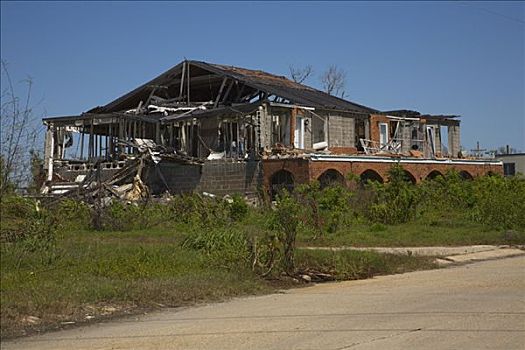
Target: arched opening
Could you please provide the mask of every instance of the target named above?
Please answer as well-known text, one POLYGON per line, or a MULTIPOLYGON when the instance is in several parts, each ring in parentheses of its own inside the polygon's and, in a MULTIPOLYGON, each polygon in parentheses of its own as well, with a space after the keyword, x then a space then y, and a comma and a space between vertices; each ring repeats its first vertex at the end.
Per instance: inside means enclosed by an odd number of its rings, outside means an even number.
POLYGON ((408 182, 412 182, 410 183, 415 184, 417 183, 416 179, 409 171, 405 170, 403 170, 405 179, 408 182))
POLYGON ((270 180, 271 187, 270 190, 271 199, 274 200, 276 199, 276 195, 285 189, 290 192, 292 192, 294 188, 294 182, 293 175, 288 171, 284 170, 280 170, 273 174, 270 180))
POLYGON ((360 180, 362 184, 365 184, 370 181, 376 181, 380 183, 383 183, 384 181, 382 177, 375 171, 370 169, 367 170, 360 174, 360 180))
POLYGON ((459 174, 464 180, 473 180, 473 177, 469 172, 465 171, 460 171, 459 174))
POLYGON ((343 175, 338 171, 334 169, 329 169, 319 176, 318 180, 320 184, 320 187, 323 188, 330 186, 337 185, 344 185, 345 180, 343 175))
POLYGON ((439 176, 443 177, 443 174, 440 172, 436 170, 433 170, 427 175, 426 179, 429 180, 433 180, 437 178, 439 176))

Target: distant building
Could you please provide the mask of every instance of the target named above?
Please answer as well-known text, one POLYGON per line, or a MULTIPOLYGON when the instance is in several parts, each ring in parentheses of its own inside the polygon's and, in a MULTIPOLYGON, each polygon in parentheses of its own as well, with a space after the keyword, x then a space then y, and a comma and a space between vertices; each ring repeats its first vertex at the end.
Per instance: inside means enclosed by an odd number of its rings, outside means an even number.
POLYGON ((514 176, 520 173, 523 175, 525 174, 525 153, 515 153, 513 154, 508 154, 496 155, 496 159, 497 159, 503 162, 503 170, 505 176, 514 176))

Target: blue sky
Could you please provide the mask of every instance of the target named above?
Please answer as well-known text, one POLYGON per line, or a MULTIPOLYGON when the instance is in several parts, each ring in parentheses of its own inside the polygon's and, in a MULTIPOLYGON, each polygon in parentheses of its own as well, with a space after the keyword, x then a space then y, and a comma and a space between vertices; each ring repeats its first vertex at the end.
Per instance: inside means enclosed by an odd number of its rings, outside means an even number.
POLYGON ((519 2, 190 2, 9 2, 1 1, 1 58, 8 62, 11 75, 17 82, 29 75, 34 79, 34 99, 37 115, 74 115, 108 102, 159 74, 186 58, 264 70, 278 75, 287 75, 289 65, 312 65, 317 74, 306 83, 320 88, 318 75, 332 63, 347 71, 346 98, 382 110, 411 109, 434 114, 458 114, 462 116, 462 145, 467 149, 473 148, 477 141, 489 149, 508 144, 525 152, 525 2, 519 2))

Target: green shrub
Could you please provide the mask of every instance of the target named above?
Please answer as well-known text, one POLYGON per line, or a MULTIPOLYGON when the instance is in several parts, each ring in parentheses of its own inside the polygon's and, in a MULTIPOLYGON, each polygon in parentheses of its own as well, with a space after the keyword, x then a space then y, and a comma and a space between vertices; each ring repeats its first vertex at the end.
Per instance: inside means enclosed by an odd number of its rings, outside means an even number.
POLYGON ((81 201, 70 199, 64 199, 59 202, 55 207, 51 209, 59 222, 61 227, 65 229, 86 229, 90 227, 91 219, 91 210, 87 204, 81 201))
POLYGON ((467 181, 460 176, 458 172, 453 169, 448 171, 444 176, 440 176, 431 180, 425 180, 418 188, 420 201, 418 209, 418 216, 428 217, 429 221, 434 221, 438 218, 443 216, 456 218, 461 220, 462 219, 468 218, 468 214, 474 203, 472 181, 467 181))
POLYGON ((499 176, 487 176, 476 178, 473 185, 474 189, 474 202, 472 210, 472 215, 473 219, 489 227, 501 229, 525 229, 525 180, 514 177, 510 178, 506 178, 499 176))
POLYGON ((13 195, 14 196, 3 196, 1 203, 1 219, 0 229, 2 241, 2 254, 11 254, 16 256, 16 269, 25 264, 28 256, 36 254, 38 257, 36 263, 47 265, 56 259, 59 253, 56 247, 56 240, 58 225, 58 221, 56 216, 51 214, 47 209, 41 208, 37 201, 13 195))
POLYGON ((175 196, 170 207, 171 215, 172 219, 176 222, 203 227, 210 227, 223 226, 231 222, 232 220, 231 216, 232 212, 227 202, 219 199, 204 197, 194 194, 186 194, 179 196, 175 196))
POLYGON ((236 194, 237 195, 232 196, 232 201, 228 204, 230 218, 234 221, 242 221, 248 214, 250 209, 247 203, 246 202, 240 195, 236 194))
POLYGON ((270 229, 276 233, 276 238, 282 248, 283 266, 284 271, 289 275, 293 275, 295 271, 295 266, 294 259, 297 230, 299 226, 300 220, 299 214, 301 210, 301 206, 293 196, 286 191, 283 191, 277 198, 275 209, 272 213, 269 222, 270 229))
POLYGON ((403 168, 399 165, 394 165, 389 171, 388 183, 383 184, 376 182, 369 182, 366 186, 373 194, 373 199, 369 207, 366 211, 367 218, 372 222, 377 222, 385 224, 393 224, 404 223, 415 217, 416 210, 420 197, 417 187, 409 182, 406 178, 403 168))
POLYGON ((29 234, 28 223, 38 218, 38 205, 35 201, 15 195, 3 195, 0 201, 0 213, 1 217, 0 226, 0 236, 2 241, 14 242, 22 239, 29 234))
POLYGON ((299 186, 296 192, 297 199, 301 205, 301 215, 302 217, 301 224, 310 225, 316 232, 314 238, 321 236, 326 232, 331 233, 335 233, 343 223, 348 223, 352 213, 349 201, 353 194, 348 188, 335 184, 321 189, 319 182, 315 181, 311 183, 299 186))
POLYGON ((128 231, 138 227, 136 226, 141 226, 142 210, 138 205, 132 204, 128 204, 118 201, 114 201, 103 209, 102 214, 102 227, 107 230, 124 231, 128 231))

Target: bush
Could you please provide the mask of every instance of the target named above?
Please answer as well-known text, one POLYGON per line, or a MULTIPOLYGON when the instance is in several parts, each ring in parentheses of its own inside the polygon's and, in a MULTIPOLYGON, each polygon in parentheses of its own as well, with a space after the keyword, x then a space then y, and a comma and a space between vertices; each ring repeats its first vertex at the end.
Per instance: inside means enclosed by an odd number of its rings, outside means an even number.
POLYGON ((91 210, 88 205, 81 201, 70 199, 64 199, 59 202, 57 206, 51 209, 53 211, 54 215, 58 217, 57 219, 60 223, 61 228, 68 229, 86 229, 90 227, 91 219, 91 210))
POLYGON ((394 165, 389 171, 389 181, 384 184, 376 182, 371 182, 367 184, 367 188, 373 193, 373 199, 369 207, 365 212, 368 219, 372 222, 387 224, 397 224, 407 222, 415 216, 416 209, 420 198, 417 187, 407 181, 403 168, 399 165, 394 165))
POLYGON ((473 194, 472 181, 467 181, 460 176, 458 172, 452 169, 446 173, 443 177, 440 176, 431 180, 425 180, 418 188, 420 201, 419 206, 419 211, 421 215, 440 216, 446 215, 448 217, 468 218, 468 211, 472 208, 474 199, 473 194))
POLYGON ((128 231, 137 228, 143 228, 142 217, 143 219, 143 209, 138 205, 128 204, 118 201, 113 201, 111 204, 102 209, 102 227, 105 229, 120 231, 128 231))
POLYGON ((229 210, 229 214, 230 218, 234 221, 241 221, 246 217, 249 212, 249 207, 243 198, 239 195, 234 195, 231 202, 228 206, 229 210))
POLYGON ((316 232, 315 238, 324 234, 324 232, 335 233, 345 220, 350 217, 351 212, 351 208, 349 204, 349 200, 353 194, 350 190, 340 185, 335 184, 321 189, 319 182, 316 181, 309 184, 299 186, 297 190, 297 195, 302 208, 304 220, 302 222, 306 223, 312 226, 316 232))
POLYGON ((472 210, 472 215, 473 219, 489 227, 501 229, 525 229, 525 180, 514 177, 512 178, 504 178, 500 176, 487 176, 475 179, 473 186, 474 190, 474 202, 472 210))
POLYGON ((29 234, 28 227, 28 222, 30 222, 38 217, 38 206, 37 202, 21 197, 14 195, 3 195, 0 201, 0 213, 1 217, 0 232, 0 236, 2 241, 14 242, 22 239, 29 234))
MULTIPOLYGON (((195 194, 175 196, 170 207, 171 215, 172 219, 176 222, 203 227, 210 227, 223 226, 231 222, 231 218, 232 212, 227 202, 219 199, 203 197, 195 194)), ((239 213, 233 214, 238 215, 239 213)))
POLYGON ((2 241, 2 253, 15 255, 17 260, 16 268, 24 264, 27 256, 36 253, 39 258, 38 263, 46 265, 55 260, 58 256, 58 251, 56 248, 56 239, 58 226, 58 222, 57 218, 44 208, 40 208, 39 203, 36 201, 14 195, 3 197, 1 203, 1 221, 0 230, 2 241))
POLYGON ((284 190, 277 198, 275 209, 272 213, 269 223, 270 225, 270 229, 276 233, 276 237, 282 249, 283 263, 283 268, 286 273, 290 275, 293 275, 295 271, 295 264, 294 259, 297 231, 300 221, 299 215, 301 207, 294 197, 284 190))

